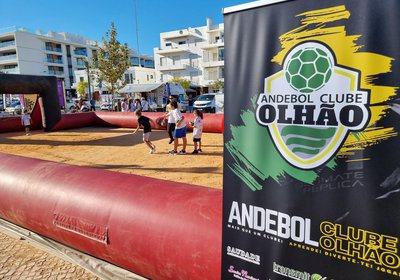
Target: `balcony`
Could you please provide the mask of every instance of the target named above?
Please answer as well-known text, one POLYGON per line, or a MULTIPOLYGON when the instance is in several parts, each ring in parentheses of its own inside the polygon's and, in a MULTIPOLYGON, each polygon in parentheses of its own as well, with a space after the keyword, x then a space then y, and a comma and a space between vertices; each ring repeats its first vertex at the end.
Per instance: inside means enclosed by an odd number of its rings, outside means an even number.
POLYGON ((46 51, 53 52, 62 53, 62 48, 60 47, 53 47, 47 46, 43 49, 46 51))
POLYGON ((209 81, 222 80, 223 82, 224 78, 224 74, 222 70, 213 70, 209 71, 205 71, 204 74, 204 80, 209 81))
POLYGON ((162 35, 162 39, 166 39, 167 40, 179 38, 193 36, 195 36, 195 34, 187 29, 185 30, 176 31, 165 33, 162 35))
POLYGON ((173 65, 158 65, 158 67, 157 67, 159 71, 171 71, 184 70, 186 69, 188 65, 186 64, 177 64, 173 65))
POLYGON ((48 74, 51 75, 60 76, 64 76, 64 71, 56 70, 48 70, 48 74))
POLYGON ((43 61, 46 63, 55 64, 63 64, 63 62, 62 58, 58 59, 47 58, 43 61))
POLYGON ((87 50, 85 49, 77 49, 79 50, 74 50, 74 55, 77 56, 85 56, 86 58, 87 54, 87 50))
POLYGON ((19 74, 19 67, 14 67, 16 68, 8 68, 0 69, 0 72, 2 72, 6 74, 19 74))
POLYGON ((2 62, 10 60, 15 60, 17 59, 17 55, 15 54, 10 55, 0 56, 0 62, 2 62))
POLYGON ((183 46, 181 47, 166 47, 162 49, 158 49, 156 53, 159 53, 157 54, 161 55, 176 53, 180 53, 189 51, 187 46, 183 46))
POLYGON ((202 66, 204 67, 202 68, 218 67, 223 67, 224 65, 224 60, 214 60, 212 61, 203 61, 202 66))
POLYGON ((16 43, 15 45, 15 41, 6 41, 8 42, 4 42, 0 43, 0 49, 3 48, 15 47, 16 43))
POLYGON ((208 42, 209 44, 205 46, 202 46, 201 49, 212 49, 217 48, 224 47, 224 39, 218 39, 217 41, 213 40, 208 42))

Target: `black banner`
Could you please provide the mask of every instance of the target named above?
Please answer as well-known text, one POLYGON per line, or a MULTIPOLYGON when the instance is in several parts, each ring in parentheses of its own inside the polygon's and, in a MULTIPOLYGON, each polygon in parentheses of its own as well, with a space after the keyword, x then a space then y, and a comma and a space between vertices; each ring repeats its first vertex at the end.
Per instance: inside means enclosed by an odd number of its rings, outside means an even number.
POLYGON ((396 279, 400 278, 400 153, 399 149, 400 109, 398 92, 400 84, 400 1, 396 0, 296 0, 238 10, 225 9, 225 129, 222 279, 260 279, 339 280, 352 279, 373 280, 396 279))

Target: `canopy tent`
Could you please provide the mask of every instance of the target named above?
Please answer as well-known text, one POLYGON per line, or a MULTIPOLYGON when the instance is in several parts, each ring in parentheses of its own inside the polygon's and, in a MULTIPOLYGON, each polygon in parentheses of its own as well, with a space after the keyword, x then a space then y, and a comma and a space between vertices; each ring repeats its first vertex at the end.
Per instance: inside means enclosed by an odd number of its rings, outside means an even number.
POLYGON ((165 86, 165 84, 161 83, 157 83, 155 84, 128 84, 120 90, 119 89, 119 93, 132 93, 147 92, 151 92, 156 90, 163 86, 165 86))
POLYGON ((118 92, 124 94, 129 95, 134 98, 145 97, 149 102, 151 109, 154 111, 163 110, 163 104, 166 103, 165 95, 166 93, 166 83, 156 83, 154 84, 128 84, 118 92))

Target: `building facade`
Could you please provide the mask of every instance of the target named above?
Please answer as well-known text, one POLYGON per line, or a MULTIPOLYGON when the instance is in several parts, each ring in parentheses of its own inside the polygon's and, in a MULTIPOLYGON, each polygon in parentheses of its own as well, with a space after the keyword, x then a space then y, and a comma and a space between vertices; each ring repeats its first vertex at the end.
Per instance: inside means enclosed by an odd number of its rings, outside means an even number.
POLYGON ((211 83, 217 80, 224 80, 224 24, 213 24, 211 19, 207 17, 207 25, 202 27, 190 28, 162 33, 160 35, 160 47, 154 49, 154 57, 156 73, 156 82, 167 82, 175 77, 180 77, 191 80, 191 84, 206 87, 211 83))
MULTIPOLYGON (((65 32, 51 32, 45 33, 39 30, 32 31, 25 28, 9 27, 0 29, 0 71, 4 73, 15 74, 38 75, 44 75, 55 76, 65 82, 65 87, 67 91, 72 90, 77 81, 75 75, 75 71, 86 70, 84 63, 85 60, 91 62, 93 56, 97 55, 97 45, 101 45, 101 43, 81 36, 72 34, 65 32)), ((130 53, 130 62, 132 66, 139 66, 139 59, 142 68, 154 69, 154 59, 150 56, 139 56, 131 50, 130 53)))
MULTIPOLYGON (((124 83, 129 84, 154 84, 156 80, 155 75, 155 69, 147 67, 140 66, 130 66, 121 79, 124 83)), ((86 70, 76 70, 75 73, 76 81, 71 88, 75 88, 79 82, 88 82, 88 76, 86 70)), ((91 92, 98 91, 101 93, 108 90, 104 86, 100 85, 96 77, 91 76, 91 92)))

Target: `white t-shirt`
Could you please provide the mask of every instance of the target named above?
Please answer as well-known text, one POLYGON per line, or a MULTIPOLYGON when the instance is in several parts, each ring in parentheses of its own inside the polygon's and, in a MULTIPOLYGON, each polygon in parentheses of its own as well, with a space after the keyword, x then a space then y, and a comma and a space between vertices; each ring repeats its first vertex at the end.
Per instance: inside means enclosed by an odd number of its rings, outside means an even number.
POLYGON ((128 110, 128 106, 129 106, 127 102, 122 102, 121 107, 121 111, 123 112, 127 112, 128 110))
POLYGON ((26 114, 22 115, 21 118, 24 125, 25 126, 31 125, 30 124, 30 122, 31 118, 29 114, 24 115, 26 114))
POLYGON ((198 115, 194 120, 193 129, 193 138, 201 138, 202 136, 203 125, 202 120, 198 115))
POLYGON ((170 104, 166 105, 166 110, 168 113, 168 123, 175 123, 175 119, 172 114, 172 110, 170 104))
MULTIPOLYGON (((175 109, 170 112, 170 114, 171 114, 175 121, 175 123, 178 123, 182 118, 183 117, 181 113, 178 109, 175 109)), ((186 127, 186 122, 184 120, 180 123, 179 127, 177 124, 176 129, 182 129, 180 128, 186 127)))

